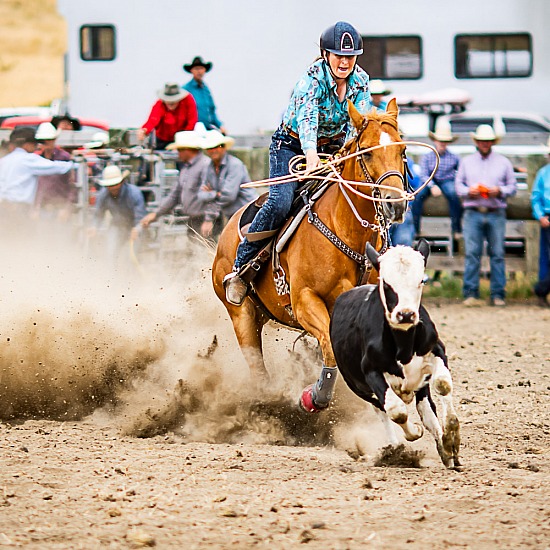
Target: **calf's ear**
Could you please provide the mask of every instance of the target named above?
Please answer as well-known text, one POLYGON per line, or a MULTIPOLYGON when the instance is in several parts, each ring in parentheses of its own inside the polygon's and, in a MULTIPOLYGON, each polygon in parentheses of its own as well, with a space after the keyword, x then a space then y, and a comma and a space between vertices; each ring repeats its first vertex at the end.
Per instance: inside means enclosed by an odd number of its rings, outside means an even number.
POLYGON ((422 238, 421 237, 415 247, 415 250, 419 251, 422 255, 424 258, 424 263, 426 267, 427 262, 430 252, 430 246, 427 240, 422 238))
POLYGON ((379 254, 373 246, 369 243, 367 243, 366 250, 366 254, 368 259, 374 268, 378 271, 379 271, 379 254))

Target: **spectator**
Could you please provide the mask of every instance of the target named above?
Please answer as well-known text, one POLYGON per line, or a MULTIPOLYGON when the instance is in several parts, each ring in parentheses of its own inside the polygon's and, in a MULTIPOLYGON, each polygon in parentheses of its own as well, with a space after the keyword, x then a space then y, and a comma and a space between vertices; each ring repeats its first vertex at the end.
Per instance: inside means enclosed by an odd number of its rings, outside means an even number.
MULTIPOLYGON (((204 144, 204 133, 199 130, 201 123, 197 123, 195 130, 176 133, 174 143, 167 146, 167 149, 177 149, 180 163, 180 170, 177 184, 172 188, 168 196, 164 198, 156 212, 149 213, 141 221, 141 225, 145 227, 172 211, 177 205, 181 205, 183 215, 187 216, 187 225, 196 233, 205 238, 210 236, 202 233, 202 228, 205 217, 202 203, 198 198, 198 194, 204 172, 211 161, 202 151, 204 144)), ((221 217, 215 221, 215 225, 211 231, 214 235, 221 233, 221 217)), ((204 229, 209 229, 206 225, 204 229)))
POLYGON ((219 129, 223 134, 227 133, 225 128, 217 116, 216 107, 211 93, 209 88, 204 82, 204 75, 212 69, 212 62, 204 62, 199 55, 193 59, 191 63, 183 65, 183 69, 187 72, 192 74, 193 78, 182 87, 194 97, 197 106, 198 114, 198 121, 202 123, 208 130, 215 129, 219 129))
MULTIPOLYGON (((417 235, 421 233, 421 221, 425 199, 429 196, 438 197, 443 193, 448 202, 451 221, 451 228, 454 238, 459 238, 462 231, 462 206, 455 189, 455 180, 460 158, 448 150, 448 144, 456 141, 457 137, 452 135, 450 127, 438 127, 435 132, 428 132, 440 159, 440 163, 432 181, 415 198, 412 204, 412 210, 415 230, 417 235)), ((426 182, 436 165, 436 153, 430 151, 421 158, 420 167, 421 180, 426 182)))
MULTIPOLYGON (((295 87, 281 124, 272 137, 270 148, 270 179, 289 174, 289 162, 295 155, 305 155, 307 172, 320 166, 319 153, 333 153, 343 145, 348 133, 352 133, 348 109, 348 100, 363 114, 367 112, 371 105, 368 74, 356 64, 358 55, 363 53, 362 37, 350 23, 340 21, 325 30, 320 37, 320 58, 310 65, 295 87)), ((256 215, 250 227, 248 234, 274 231, 282 225, 289 214, 299 182, 295 180, 282 184, 270 186, 268 198, 256 215)), ((224 280, 227 301, 235 305, 242 305, 248 290, 248 284, 241 276, 249 263, 266 243, 265 239, 253 241, 246 238, 239 245, 232 273, 227 274, 224 280)))
MULTIPOLYGON (((408 207, 403 223, 399 224, 392 224, 390 228, 390 241, 393 246, 399 245, 412 246, 415 236, 415 230, 413 218, 412 207, 415 201, 413 201, 408 207)), ((408 157, 407 161, 412 177, 409 176, 409 184, 412 189, 415 190, 420 186, 422 182, 419 176, 419 169, 412 159, 408 157)))
POLYGON ((92 149, 102 149, 106 147, 109 143, 110 138, 107 132, 100 131, 93 134, 91 141, 84 144, 84 148, 89 150, 92 149))
MULTIPOLYGON (((64 222, 68 221, 77 200, 77 190, 74 184, 73 171, 63 174, 47 175, 39 176, 35 201, 35 205, 43 218, 64 222)), ((70 154, 56 145, 56 138, 60 132, 50 123, 46 122, 39 125, 35 137, 41 145, 36 153, 47 159, 57 161, 71 161, 70 154)))
POLYGON ((246 167, 242 161, 226 152, 235 143, 233 138, 225 136, 216 130, 211 130, 206 133, 204 148, 211 161, 202 174, 201 184, 198 194, 198 200, 203 203, 204 219, 199 233, 206 238, 216 238, 227 220, 244 205, 257 198, 257 193, 251 188, 241 188, 241 184, 251 181, 246 167))
POLYGON ((149 117, 137 134, 138 139, 143 140, 155 130, 156 149, 163 150, 169 144, 173 142, 175 134, 180 131, 189 131, 193 129, 197 121, 197 107, 192 95, 186 90, 181 89, 176 83, 166 83, 164 89, 157 92, 159 99, 153 106, 149 117))
POLYGON ((35 132, 32 128, 22 127, 13 130, 10 135, 9 142, 9 153, 0 159, 0 219, 5 226, 3 230, 11 232, 15 229, 20 232, 30 227, 29 218, 33 211, 38 183, 38 176, 68 173, 74 166, 73 161, 50 160, 34 154, 37 144, 35 137, 35 132))
POLYGON ((54 116, 51 120, 51 124, 59 131, 65 130, 74 131, 80 131, 82 127, 80 121, 76 118, 71 117, 68 113, 66 114, 54 116))
MULTIPOLYGON (((545 260, 546 264, 545 269, 539 269, 539 277, 534 289, 539 305, 546 308, 550 307, 548 300, 548 296, 550 293, 550 162, 537 172, 533 186, 531 201, 533 216, 540 224, 540 245, 541 255, 545 260)), ((548 140, 548 148, 550 154, 550 137, 548 140)))
POLYGON ((124 252, 124 247, 129 243, 133 244, 137 239, 141 231, 140 220, 146 215, 145 202, 142 193, 137 186, 124 182, 130 173, 126 171, 122 174, 118 166, 110 165, 103 170, 102 179, 98 180, 102 188, 97 196, 94 217, 94 226, 90 228, 88 234, 90 238, 94 238, 104 219, 107 212, 111 214, 111 218, 107 233, 106 252, 108 260, 114 265, 126 262, 130 259, 130 247, 124 252))
POLYGON ((512 164, 506 157, 492 151, 492 147, 498 140, 493 128, 489 125, 483 124, 478 126, 475 133, 471 134, 476 146, 477 152, 461 159, 456 178, 456 193, 463 200, 464 211, 463 226, 465 249, 465 259, 463 289, 464 306, 480 306, 479 290, 480 267, 484 241, 488 244, 487 248, 490 260, 490 292, 491 304, 498 307, 505 306, 505 293, 506 279, 504 249, 507 199, 516 193, 516 180, 512 164))
POLYGON ((369 87, 371 98, 372 105, 376 108, 377 111, 382 112, 386 112, 387 103, 384 99, 384 97, 392 93, 391 89, 387 89, 383 81, 379 79, 370 80, 369 87))

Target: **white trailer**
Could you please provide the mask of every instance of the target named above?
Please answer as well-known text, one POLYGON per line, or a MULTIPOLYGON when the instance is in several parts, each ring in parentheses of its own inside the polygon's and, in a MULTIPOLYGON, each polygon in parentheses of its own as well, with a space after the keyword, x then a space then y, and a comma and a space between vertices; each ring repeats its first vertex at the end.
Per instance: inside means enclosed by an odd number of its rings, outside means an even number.
POLYGON ((67 81, 67 102, 71 114, 105 119, 114 127, 139 127, 146 119, 159 89, 169 80, 184 84, 190 77, 181 67, 197 55, 213 63, 213 70, 205 77, 217 104, 219 116, 233 135, 249 135, 273 130, 278 124, 293 86, 306 67, 318 54, 318 39, 321 31, 338 20, 350 21, 366 39, 365 44, 369 61, 361 64, 374 77, 383 77, 387 85, 398 95, 412 96, 441 88, 460 88, 472 96, 471 109, 526 110, 550 116, 550 32, 550 0, 438 0, 392 0, 382 3, 365 0, 338 2, 331 0, 205 0, 192 2, 183 0, 58 0, 58 7, 68 24, 67 81))

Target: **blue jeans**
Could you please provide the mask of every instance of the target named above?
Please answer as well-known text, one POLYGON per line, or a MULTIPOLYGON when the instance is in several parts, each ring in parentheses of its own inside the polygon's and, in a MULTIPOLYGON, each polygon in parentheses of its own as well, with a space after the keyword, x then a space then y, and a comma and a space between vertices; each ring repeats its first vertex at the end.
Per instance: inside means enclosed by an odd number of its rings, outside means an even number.
POLYGON ((406 213, 404 222, 400 224, 393 224, 390 228, 390 238, 392 246, 399 245, 412 246, 415 235, 415 230, 413 220, 413 216, 411 208, 409 207, 406 213))
POLYGON ((550 293, 550 228, 541 228, 540 237, 540 243, 541 257, 545 258, 546 264, 546 269, 539 272, 539 279, 534 289, 536 295, 545 297, 550 293))
MULTIPOLYGON (((463 210, 460 200, 456 194, 454 181, 452 180, 435 183, 441 190, 443 194, 447 199, 451 221, 452 233, 461 233, 462 227, 461 221, 463 210)), ((425 187, 415 198, 411 205, 414 221, 415 230, 417 234, 420 233, 422 213, 424 201, 430 194, 429 188, 425 187)))
MULTIPOLYGON (((249 233, 274 230, 281 226, 286 219, 291 209, 298 183, 296 180, 288 183, 279 184, 270 186, 268 198, 256 215, 249 229, 249 233)), ((289 162, 294 156, 303 154, 298 140, 278 129, 273 135, 269 150, 270 178, 275 178, 289 174, 289 162)), ((239 269, 255 257, 266 244, 268 240, 250 242, 245 238, 238 246, 234 268, 239 269)))
POLYGON ((463 286, 463 294, 465 298, 472 297, 479 298, 479 289, 480 267, 484 241, 486 240, 488 245, 487 249, 490 260, 490 295, 492 299, 505 297, 506 275, 505 271, 504 244, 506 217, 504 208, 493 212, 483 213, 467 208, 464 213, 463 224, 463 230, 465 250, 465 260, 463 286))

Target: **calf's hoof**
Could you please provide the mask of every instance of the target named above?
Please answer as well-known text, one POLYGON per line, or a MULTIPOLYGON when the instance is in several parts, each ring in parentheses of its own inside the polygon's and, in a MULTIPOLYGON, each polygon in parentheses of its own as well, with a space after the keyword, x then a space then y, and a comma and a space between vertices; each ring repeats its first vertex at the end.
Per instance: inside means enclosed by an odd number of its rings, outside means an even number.
POLYGON ((317 413, 328 407, 328 405, 323 407, 318 406, 315 402, 313 392, 314 385, 312 384, 303 389, 299 401, 299 405, 302 410, 308 413, 317 413))

